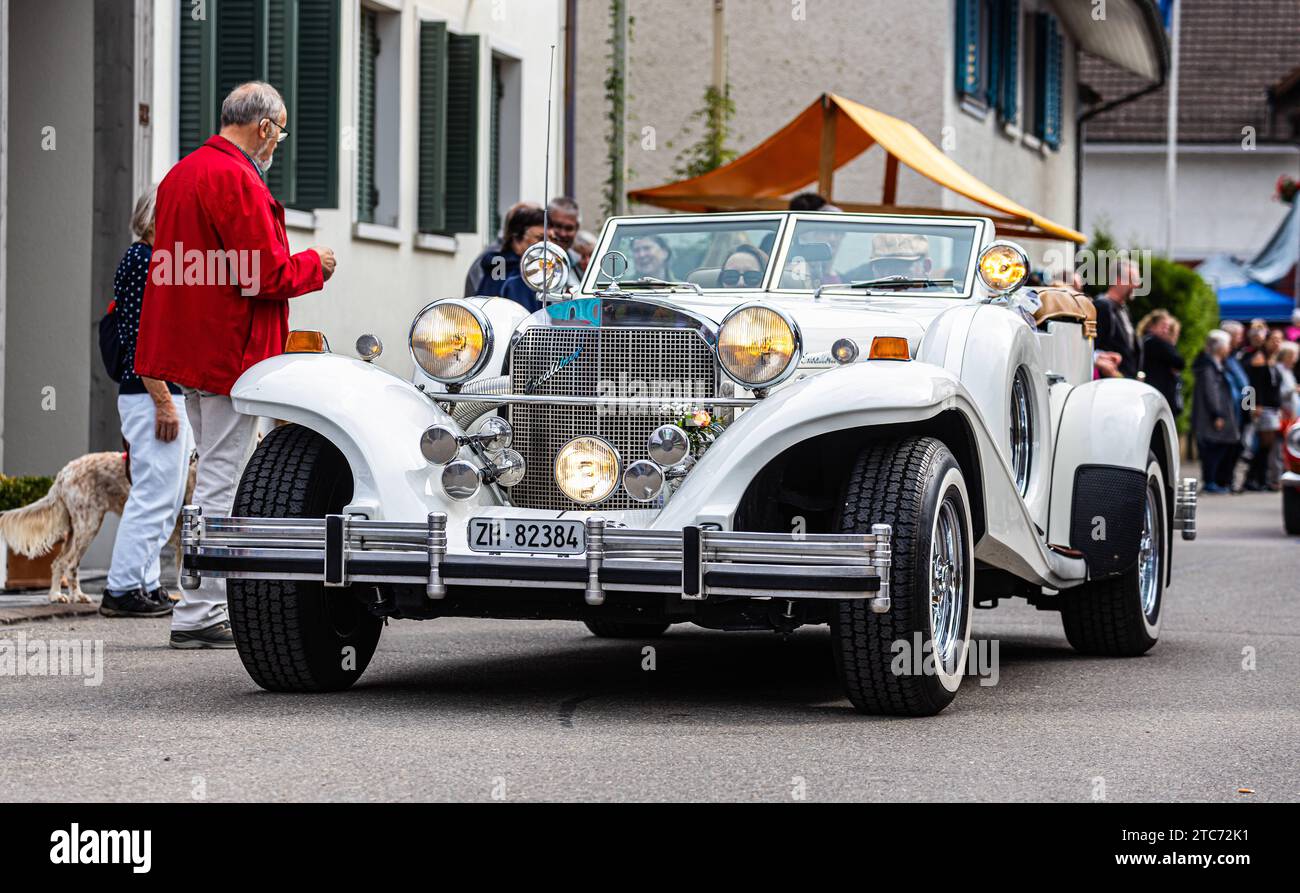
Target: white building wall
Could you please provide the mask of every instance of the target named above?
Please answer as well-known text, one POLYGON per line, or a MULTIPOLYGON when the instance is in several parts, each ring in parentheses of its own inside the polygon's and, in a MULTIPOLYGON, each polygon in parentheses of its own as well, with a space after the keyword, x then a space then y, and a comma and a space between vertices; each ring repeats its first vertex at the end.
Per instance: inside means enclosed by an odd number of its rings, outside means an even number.
MULTIPOLYGON (((1249 152, 1236 143, 1226 146, 1181 146, 1178 155, 1173 258, 1182 261, 1200 261, 1212 253, 1227 252, 1247 259, 1259 251, 1285 216, 1285 206, 1271 198, 1280 174, 1300 175, 1300 149, 1284 146, 1258 146, 1249 152)), ((1166 156, 1162 145, 1090 144, 1085 149, 1082 213, 1086 227, 1104 227, 1122 244, 1150 248, 1163 254, 1166 241, 1166 156)))

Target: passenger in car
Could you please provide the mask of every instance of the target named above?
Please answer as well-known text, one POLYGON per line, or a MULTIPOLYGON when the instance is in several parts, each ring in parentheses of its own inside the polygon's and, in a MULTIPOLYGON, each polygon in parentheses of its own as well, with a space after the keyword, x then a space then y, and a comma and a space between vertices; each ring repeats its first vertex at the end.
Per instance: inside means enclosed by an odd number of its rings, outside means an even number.
POLYGON ((752 245, 742 244, 734 248, 728 256, 718 274, 717 288, 757 288, 761 285, 768 258, 766 254, 752 245))
POLYGON ((653 278, 668 281, 674 281, 671 269, 672 251, 666 241, 658 235, 644 235, 634 239, 631 246, 637 278, 653 278))

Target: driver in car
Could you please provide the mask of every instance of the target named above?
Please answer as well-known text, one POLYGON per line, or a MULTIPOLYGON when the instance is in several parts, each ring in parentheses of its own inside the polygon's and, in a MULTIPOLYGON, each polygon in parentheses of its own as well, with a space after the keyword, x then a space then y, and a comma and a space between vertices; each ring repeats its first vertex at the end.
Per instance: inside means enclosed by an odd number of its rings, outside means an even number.
POLYGON ((898 233, 880 233, 872 237, 872 258, 865 264, 853 270, 851 277, 854 281, 890 277, 925 278, 930 275, 933 265, 929 255, 929 240, 925 235, 898 233))

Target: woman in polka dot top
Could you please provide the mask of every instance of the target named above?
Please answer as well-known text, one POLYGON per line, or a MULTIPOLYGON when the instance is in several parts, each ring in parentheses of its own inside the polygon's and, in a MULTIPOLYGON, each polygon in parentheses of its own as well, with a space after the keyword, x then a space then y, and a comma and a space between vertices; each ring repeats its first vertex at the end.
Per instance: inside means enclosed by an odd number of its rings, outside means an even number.
POLYGON ((173 610, 170 596, 161 583, 160 553, 170 534, 183 501, 192 442, 181 389, 174 384, 140 376, 134 372, 134 355, 154 236, 155 189, 148 190, 137 202, 131 223, 136 239, 120 261, 114 280, 115 313, 124 369, 119 388, 118 404, 122 434, 129 447, 132 486, 119 524, 107 584, 99 612, 110 617, 167 615, 173 610))

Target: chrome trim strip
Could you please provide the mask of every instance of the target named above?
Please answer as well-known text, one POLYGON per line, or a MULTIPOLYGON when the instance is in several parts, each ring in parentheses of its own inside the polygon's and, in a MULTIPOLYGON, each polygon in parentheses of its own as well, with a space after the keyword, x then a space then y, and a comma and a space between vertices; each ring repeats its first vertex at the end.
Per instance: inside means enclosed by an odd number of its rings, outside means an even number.
POLYGON ((632 397, 576 395, 568 396, 525 394, 510 393, 506 394, 486 394, 425 392, 426 396, 438 402, 457 403, 481 402, 496 404, 539 404, 585 406, 655 406, 687 403, 709 406, 747 407, 756 405, 760 402, 758 398, 719 397, 714 396, 694 398, 670 397, 632 397))
MULTIPOLYGON (((870 534, 791 534, 698 529, 698 590, 684 597, 702 600, 714 595, 766 598, 774 594, 794 598, 869 599, 874 612, 889 611, 890 525, 877 524, 870 534), (709 575, 716 573, 762 576, 766 581, 762 590, 708 584, 709 575), (809 572, 843 579, 850 588, 827 591, 801 588, 809 572), (879 578, 878 591, 854 591, 854 581, 879 578), (792 589, 780 588, 787 579, 792 589)), ((587 604, 603 605, 606 591, 683 593, 684 533, 610 527, 602 516, 585 518, 588 549, 578 556, 475 553, 457 556, 459 569, 470 556, 485 571, 482 576, 453 578, 455 586, 522 586, 583 591, 587 604), (613 582, 604 578, 611 570, 624 574, 646 573, 648 580, 613 582), (562 579, 556 579, 555 568, 567 568, 562 579)), ((197 587, 203 575, 215 578, 325 580, 327 537, 324 519, 203 518, 197 506, 185 506, 182 525, 183 581, 188 589, 197 587), (249 560, 245 568, 197 571, 193 559, 249 560), (292 563, 286 569, 267 567, 276 561, 292 563)), ((359 516, 346 518, 339 548, 343 579, 334 586, 356 582, 424 584, 429 599, 446 597, 447 515, 433 511, 423 523, 370 520, 359 516), (375 574, 377 561, 389 565, 375 574)))

